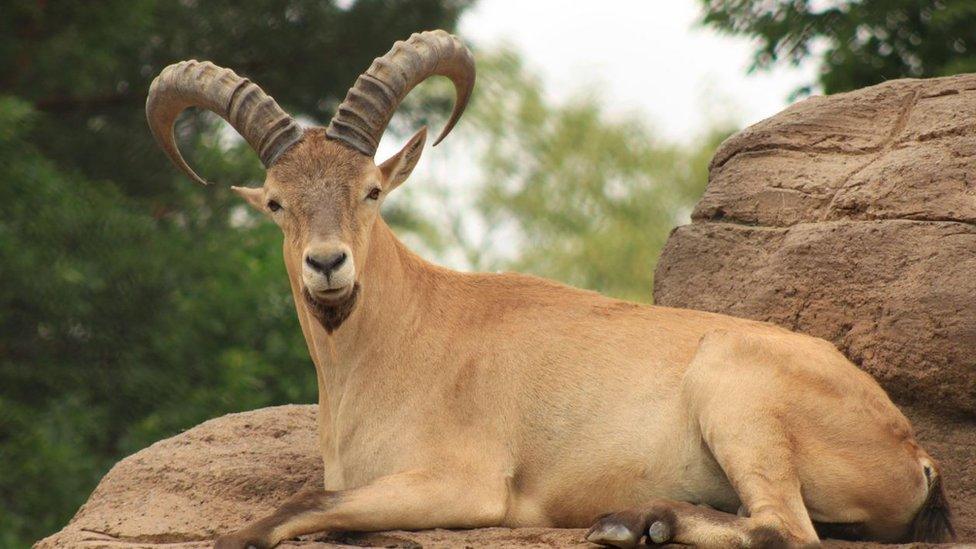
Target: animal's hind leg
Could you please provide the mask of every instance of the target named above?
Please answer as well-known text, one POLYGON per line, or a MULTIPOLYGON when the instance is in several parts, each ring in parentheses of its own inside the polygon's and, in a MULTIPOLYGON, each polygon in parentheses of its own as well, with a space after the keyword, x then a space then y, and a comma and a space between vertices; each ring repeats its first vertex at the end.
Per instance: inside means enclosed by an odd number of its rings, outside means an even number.
POLYGON ((781 398, 775 398, 775 387, 756 365, 766 359, 761 339, 738 340, 741 336, 714 334, 704 338, 697 354, 686 374, 682 389, 682 396, 692 428, 700 433, 703 442, 736 491, 747 516, 737 516, 682 502, 658 500, 641 509, 616 513, 602 518, 591 531, 588 540, 607 545, 630 548, 646 536, 655 543, 672 542, 707 547, 752 547, 817 545, 819 541, 802 498, 792 442, 782 423, 781 398))

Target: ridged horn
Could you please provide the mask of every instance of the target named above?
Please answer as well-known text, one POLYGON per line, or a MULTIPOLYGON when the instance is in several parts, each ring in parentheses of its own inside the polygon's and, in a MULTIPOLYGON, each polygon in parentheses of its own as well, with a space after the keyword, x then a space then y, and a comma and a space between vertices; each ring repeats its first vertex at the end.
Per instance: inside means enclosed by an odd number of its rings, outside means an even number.
POLYGON ((205 61, 188 60, 176 63, 164 68, 151 84, 146 105, 146 113, 150 128, 156 140, 175 165, 181 169, 192 179, 202 184, 208 184, 188 166, 178 149, 174 134, 174 124, 177 117, 185 108, 194 107, 205 108, 219 115, 234 127, 258 154, 264 166, 268 168, 290 147, 302 138, 303 131, 297 122, 257 85, 230 70, 205 61))
POLYGON ((434 74, 450 78, 455 85, 456 99, 451 117, 434 143, 438 144, 452 130, 468 103, 475 81, 475 66, 473 56, 458 38, 442 30, 435 30, 412 34, 406 41, 398 41, 386 55, 375 59, 371 66, 359 77, 341 104, 326 131, 328 137, 342 142, 368 156, 372 157, 385 130, 396 109, 405 96, 418 84, 434 74))

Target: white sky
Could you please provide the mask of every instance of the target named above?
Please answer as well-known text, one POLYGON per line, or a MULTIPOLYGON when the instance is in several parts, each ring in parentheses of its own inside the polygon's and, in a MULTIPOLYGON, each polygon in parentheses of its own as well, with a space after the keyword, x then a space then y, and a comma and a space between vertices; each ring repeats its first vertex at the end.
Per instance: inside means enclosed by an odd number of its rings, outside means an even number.
POLYGON ((781 67, 773 71, 746 75, 751 58, 752 46, 747 39, 727 37, 696 25, 699 12, 699 0, 604 0, 596 1, 546 0, 481 0, 461 18, 460 33, 483 49, 507 43, 515 46, 527 61, 530 69, 541 75, 548 95, 558 101, 599 85, 607 104, 615 114, 630 115, 638 111, 663 137, 686 141, 708 129, 710 117, 746 126, 776 113, 786 106, 787 95, 800 85, 815 81, 816 67, 812 62, 799 68, 781 67))
MULTIPOLYGON (((522 57, 529 71, 540 76, 547 96, 556 103, 597 88, 611 116, 639 116, 664 139, 688 143, 715 126, 742 128, 785 109, 788 94, 799 86, 816 81, 816 66, 813 62, 798 68, 782 67, 770 72, 747 74, 753 48, 748 39, 727 37, 695 24, 699 16, 699 0, 481 0, 462 16, 459 33, 478 50, 491 50, 504 44, 514 48, 522 57)), ((428 147, 412 177, 413 206, 429 214, 429 220, 440 221, 440 230, 446 233, 452 222, 446 212, 472 212, 478 173, 476 158, 471 157, 463 132, 457 132, 436 150, 428 147)), ((463 234, 468 243, 498 256, 511 256, 519 249, 518 234, 494 227, 494 235, 477 216, 462 214, 463 234)), ((390 135, 381 141, 376 159, 386 159, 402 146, 407 137, 390 135)), ((464 269, 474 266, 453 247, 436 260, 449 266, 464 269)), ((414 248, 422 245, 403 235, 414 248)), ((436 121, 431 129, 435 134, 441 129, 436 121)))

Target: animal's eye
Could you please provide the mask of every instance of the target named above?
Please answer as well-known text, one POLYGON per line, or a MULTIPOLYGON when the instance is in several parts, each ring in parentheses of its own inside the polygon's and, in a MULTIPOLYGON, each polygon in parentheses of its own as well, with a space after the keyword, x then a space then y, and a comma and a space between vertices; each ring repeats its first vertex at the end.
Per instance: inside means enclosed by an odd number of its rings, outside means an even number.
POLYGON ((273 212, 275 212, 281 209, 281 205, 276 201, 272 200, 270 200, 267 204, 268 209, 273 212))
POLYGON ((373 187, 375 188, 371 189, 367 196, 367 199, 373 200, 377 200, 379 198, 381 190, 377 187, 373 187))

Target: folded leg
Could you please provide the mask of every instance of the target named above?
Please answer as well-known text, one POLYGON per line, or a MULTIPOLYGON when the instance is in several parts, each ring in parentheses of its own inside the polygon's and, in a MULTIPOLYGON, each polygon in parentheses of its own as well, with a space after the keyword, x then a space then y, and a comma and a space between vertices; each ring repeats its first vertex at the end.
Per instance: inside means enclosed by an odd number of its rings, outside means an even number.
POLYGON ((290 499, 275 512, 234 533, 218 538, 215 547, 219 549, 263 549, 273 547, 283 540, 318 531, 375 531, 392 529, 469 528, 499 525, 504 517, 507 502, 504 480, 493 481, 454 471, 449 474, 441 474, 424 471, 412 471, 383 477, 363 487, 341 491, 327 491, 320 489, 304 489, 290 499))
POLYGON ((771 391, 776 387, 767 382, 773 373, 759 362, 765 354, 762 339, 741 340, 727 333, 705 338, 686 374, 682 389, 682 398, 692 422, 697 425, 702 440, 727 477, 742 503, 741 516, 673 500, 656 500, 641 508, 608 515, 599 520, 589 534, 589 541, 619 547, 633 547, 645 537, 656 543, 672 542, 705 547, 791 547, 817 545, 819 541, 803 499, 796 463, 795 447, 782 421, 781 410, 774 404, 784 401, 771 391))

